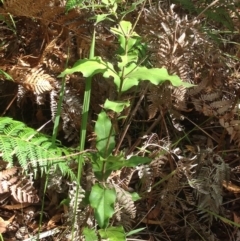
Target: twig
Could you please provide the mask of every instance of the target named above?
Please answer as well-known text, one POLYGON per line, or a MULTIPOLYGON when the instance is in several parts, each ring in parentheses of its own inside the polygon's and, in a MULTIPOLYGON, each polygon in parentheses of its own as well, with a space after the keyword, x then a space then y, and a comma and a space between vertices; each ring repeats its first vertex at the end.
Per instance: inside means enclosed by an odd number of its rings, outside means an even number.
POLYGON ((45 238, 49 236, 51 236, 60 232, 61 231, 57 228, 51 230, 44 232, 43 232, 38 235, 36 235, 30 238, 28 238, 22 241, 34 241, 45 238))
POLYGON ((4 111, 1 116, 1 117, 5 115, 5 114, 11 106, 13 102, 14 102, 17 97, 17 92, 13 98, 4 111))
POLYGON ((219 140, 215 139, 214 137, 209 134, 198 125, 194 122, 192 121, 187 117, 183 115, 185 119, 186 119, 194 125, 200 130, 213 140, 218 143, 219 143, 219 140))
POLYGON ((118 151, 123 141, 123 139, 124 139, 129 128, 131 123, 131 121, 135 115, 140 105, 140 104, 144 97, 148 89, 148 85, 150 84, 147 84, 147 85, 142 93, 140 98, 134 109, 131 113, 126 126, 124 129, 123 134, 121 136, 117 146, 114 152, 115 155, 118 151))
POLYGON ((204 12, 217 3, 219 0, 216 0, 214 1, 205 8, 196 18, 197 19, 199 19, 204 12))

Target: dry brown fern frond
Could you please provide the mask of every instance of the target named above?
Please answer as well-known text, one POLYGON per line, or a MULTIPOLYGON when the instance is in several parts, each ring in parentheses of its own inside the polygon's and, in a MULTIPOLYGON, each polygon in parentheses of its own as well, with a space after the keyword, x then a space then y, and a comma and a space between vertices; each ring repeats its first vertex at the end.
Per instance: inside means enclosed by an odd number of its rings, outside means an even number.
POLYGON ((133 175, 135 172, 135 168, 125 167, 118 171, 111 176, 111 178, 114 182, 117 185, 123 189, 127 191, 131 190, 131 188, 129 188, 129 185, 133 176, 133 175))
POLYGON ((162 156, 159 156, 153 159, 149 165, 153 172, 153 177, 155 178, 159 177, 163 177, 163 169, 162 171, 164 164, 168 162, 168 158, 164 155, 160 155, 162 156))
POLYGON ((240 146, 240 122, 237 112, 234 116, 233 112, 231 113, 227 113, 224 115, 219 119, 219 123, 225 128, 230 136, 230 141, 235 141, 238 146, 240 146))
MULTIPOLYGON (((194 67, 199 65, 199 59, 203 57, 205 53, 203 51, 206 42, 200 31, 198 26, 199 22, 196 20, 188 20, 187 16, 180 16, 174 11, 175 5, 171 5, 168 11, 156 7, 146 11, 143 21, 143 28, 138 30, 141 33, 148 44, 150 55, 150 61, 154 67, 165 67, 170 74, 176 74, 184 81, 191 83, 195 83, 196 73, 194 67), (197 50, 199 50, 196 55, 197 50)), ((148 108, 150 118, 154 117, 158 110, 165 107, 169 110, 173 108, 179 111, 189 111, 187 105, 187 89, 183 87, 175 88, 171 87, 167 95, 161 89, 157 94, 155 90, 150 90, 150 101, 151 103, 148 108)))
POLYGON ((0 181, 6 180, 9 179, 9 178, 17 173, 17 167, 11 167, 13 168, 9 168, 0 172, 0 181))
POLYGON ((118 213, 119 218, 123 214, 127 215, 132 219, 134 219, 136 216, 136 207, 132 199, 132 197, 129 193, 125 191, 121 188, 114 185, 114 187, 116 191, 117 197, 117 201, 118 205, 115 207, 118 207, 118 210, 116 210, 118 213))
POLYGON ((33 187, 33 183, 32 181, 27 179, 23 179, 19 176, 17 175, 17 171, 18 171, 17 167, 13 167, 8 169, 7 169, 0 172, 0 183, 1 181, 0 190, 0 194, 6 193, 10 193, 15 200, 16 201, 20 203, 35 203, 39 201, 35 188, 33 187))
POLYGON ((10 187, 15 183, 18 181, 18 177, 16 175, 18 170, 17 167, 13 167, 4 170, 0 172, 0 184, 1 182, 0 189, 0 194, 6 193, 10 191, 10 187))
POLYGON ((222 204, 223 199, 222 192, 222 182, 229 179, 229 167, 222 158, 218 155, 213 153, 211 149, 207 149, 206 151, 200 151, 189 163, 189 160, 184 158, 180 161, 180 167, 182 171, 187 178, 190 187, 192 187, 195 191, 195 199, 198 204, 198 212, 203 220, 209 224, 211 224, 213 220, 213 216, 205 210, 210 210, 211 212, 218 213, 220 212, 220 208, 222 204))
POLYGON ((20 203, 37 203, 39 200, 36 189, 33 186, 33 182, 29 180, 25 179, 21 179, 23 180, 20 180, 15 184, 10 187, 10 190, 11 194, 16 201, 20 203))
POLYGON ((55 79, 45 72, 41 67, 36 67, 32 69, 31 70, 29 74, 27 75, 26 76, 21 84, 27 89, 33 92, 37 95, 43 94, 45 92, 49 92, 55 88, 55 79))
POLYGON ((192 55, 192 50, 200 43, 204 41, 201 37, 196 26, 197 26, 198 22, 196 21, 189 21, 187 16, 181 17, 174 12, 175 5, 171 5, 168 11, 164 10, 160 8, 153 8, 149 10, 146 10, 145 15, 144 21, 146 22, 143 26, 143 31, 139 30, 143 35, 147 42, 151 53, 150 60, 153 65, 157 67, 166 67, 170 74, 177 74, 181 79, 185 81, 192 82, 191 75, 191 71, 189 59, 194 57, 192 55))
POLYGON ((34 18, 41 21, 41 24, 49 28, 48 33, 52 39, 55 35, 55 37, 60 33, 63 28, 74 33, 78 35, 89 35, 90 28, 90 22, 86 21, 90 16, 88 12, 81 11, 78 9, 72 9, 66 15, 65 6, 59 4, 59 1, 55 0, 50 1, 42 0, 37 2, 30 0, 23 1, 9 0, 5 0, 3 6, 7 13, 8 12, 15 16, 24 16, 30 18, 34 18))
POLYGON ((45 72, 42 68, 42 66, 38 66, 34 68, 18 66, 14 66, 8 71, 10 75, 11 75, 15 82, 21 85, 28 90, 36 94, 37 95, 43 94, 45 92, 49 92, 53 89, 55 88, 55 79, 45 72))
POLYGON ((149 119, 150 119, 154 118, 159 111, 164 110, 164 111, 169 108, 171 108, 172 100, 171 89, 169 84, 161 84, 163 85, 156 86, 150 85, 149 90, 149 92, 147 96, 148 100, 150 103, 148 107, 148 113, 149 119))
POLYGON ((15 177, 12 177, 8 180, 2 180, 1 183, 0 187, 0 191, 1 195, 3 193, 9 192, 10 189, 12 185, 18 181, 18 177, 14 176, 15 177))
MULTIPOLYGON (((63 122, 62 124, 62 128, 65 134, 65 138, 69 141, 79 138, 78 134, 80 129, 81 118, 81 114, 82 102, 81 98, 77 91, 68 86, 67 85, 65 92, 64 98, 63 99, 61 117, 63 122)), ((57 105, 59 98, 59 88, 56 90, 51 91, 50 96, 50 101, 52 117, 54 121, 55 117, 57 109, 57 105)))
MULTIPOLYGON (((172 5, 168 10, 155 7, 145 12, 142 29, 138 30, 145 38, 149 48, 150 54, 150 61, 154 67, 166 67, 170 74, 176 74, 184 81, 196 84, 196 86, 190 89, 173 89, 168 96, 165 96, 165 100, 169 105, 167 109, 169 110, 173 109, 181 111, 191 111, 193 105, 194 109, 207 116, 215 117, 220 120, 220 124, 229 132, 232 141, 233 140, 240 144, 240 137, 238 129, 238 119, 234 110, 236 103, 236 97, 239 96, 239 85, 236 76, 230 76, 232 71, 235 70, 238 64, 226 57, 212 40, 202 31, 198 20, 190 20, 186 14, 180 15, 176 13, 176 6, 172 5)), ((164 96, 164 91, 155 94, 156 90, 150 91, 150 103, 148 110, 150 118, 154 117, 159 110, 164 109, 165 103, 162 103, 162 96, 164 96)))

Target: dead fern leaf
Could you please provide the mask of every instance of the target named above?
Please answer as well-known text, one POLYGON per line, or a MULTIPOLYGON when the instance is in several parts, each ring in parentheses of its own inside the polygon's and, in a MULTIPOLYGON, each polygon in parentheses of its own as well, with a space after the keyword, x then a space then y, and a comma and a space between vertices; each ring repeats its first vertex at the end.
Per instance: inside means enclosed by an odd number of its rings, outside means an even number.
POLYGON ((12 185, 18 181, 18 177, 17 176, 13 176, 17 173, 17 167, 13 167, 8 169, 7 169, 0 172, 0 194, 6 193, 9 192, 9 189, 11 186, 12 185))
MULTIPOLYGON (((134 219, 136 215, 136 207, 132 199, 132 196, 121 188, 116 186, 115 187, 115 188, 117 196, 117 201, 121 210, 121 216, 123 212, 124 213, 128 215, 130 215, 131 218, 134 219)), ((120 211, 119 209, 118 211, 120 211)))
POLYGON ((37 67, 33 69, 32 68, 31 72, 27 75, 22 83, 23 86, 27 89, 39 95, 45 92, 49 92, 54 89, 55 85, 54 82, 55 82, 54 78, 50 76, 51 75, 45 73, 43 69, 40 68, 42 67, 37 67))
POLYGON ((37 192, 33 186, 33 184, 30 180, 25 179, 18 181, 16 184, 11 186, 10 188, 11 194, 16 201, 20 203, 37 203, 39 200, 39 198, 37 194, 36 194, 37 192))
POLYGON ((17 167, 11 167, 13 168, 9 168, 0 172, 0 181, 6 180, 9 179, 9 178, 17 173, 17 167))
POLYGON ((149 94, 148 92, 147 98, 150 103, 148 107, 148 111, 149 119, 151 119, 155 117, 157 112, 161 110, 161 109, 170 108, 171 108, 172 102, 171 89, 169 88, 169 84, 163 84, 159 86, 156 86, 150 85, 149 90, 149 94))
MULTIPOLYGON (((240 143, 240 120, 236 119, 235 121, 233 113, 227 113, 219 119, 219 123, 225 128, 230 136, 230 141, 234 141, 233 140, 238 144, 239 147, 240 143)), ((236 118, 238 118, 237 116, 236 118)))
POLYGON ((1 183, 0 188, 0 192, 1 194, 7 192, 9 192, 9 188, 15 183, 18 181, 18 177, 13 177, 8 180, 2 180, 1 183))

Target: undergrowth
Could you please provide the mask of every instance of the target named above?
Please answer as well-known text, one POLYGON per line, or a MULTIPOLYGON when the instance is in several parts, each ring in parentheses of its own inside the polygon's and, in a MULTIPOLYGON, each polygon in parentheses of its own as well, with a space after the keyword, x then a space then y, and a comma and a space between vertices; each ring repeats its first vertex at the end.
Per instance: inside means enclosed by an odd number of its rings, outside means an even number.
MULTIPOLYGON (((234 58, 230 58, 222 51, 226 51, 226 44, 222 46, 221 38, 233 38, 228 41, 235 44, 237 35, 227 35, 226 31, 233 31, 240 26, 236 21, 239 10, 236 5, 223 0, 213 2, 176 0, 177 5, 155 3, 151 1, 82 1, 78 0, 60 1, 40 1, 30 10, 31 1, 21 2, 5 0, 0 13, 7 40, 0 45, 1 55, 6 61, 0 60, 1 78, 19 85, 12 103, 17 99, 18 106, 24 106, 24 102, 36 102, 38 119, 46 122, 43 105, 49 104, 52 123, 51 131, 45 130, 45 124, 38 130, 28 127, 25 123, 9 117, 0 117, 1 186, 0 194, 6 194, 22 207, 42 201, 38 227, 35 238, 40 239, 44 229, 50 229, 60 223, 65 227, 63 232, 59 228, 54 235, 59 240, 107 240, 122 241, 131 236, 135 239, 172 240, 219 240, 219 236, 233 231, 239 225, 236 221, 238 216, 235 210, 233 221, 229 214, 229 197, 224 195, 226 191, 238 190, 231 181, 237 182, 239 166, 229 160, 228 151, 236 155, 235 149, 229 147, 231 143, 239 147, 240 124, 237 106, 239 90, 236 73, 239 51, 231 49, 234 58), (48 209, 51 217, 46 228, 44 211, 48 209), (214 230, 223 227, 218 236, 214 230), (215 32, 220 27, 223 33, 215 32), (37 185, 40 191, 36 195, 37 185)), ((11 221, 1 220, 4 234, 11 221)), ((29 225, 32 219, 24 225, 29 225)))

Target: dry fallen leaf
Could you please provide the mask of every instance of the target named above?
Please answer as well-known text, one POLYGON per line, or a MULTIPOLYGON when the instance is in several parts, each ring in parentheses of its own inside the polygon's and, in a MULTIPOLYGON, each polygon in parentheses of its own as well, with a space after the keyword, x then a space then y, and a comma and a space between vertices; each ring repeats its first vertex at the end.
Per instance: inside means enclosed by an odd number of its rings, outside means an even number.
POLYGON ((227 183, 226 181, 223 181, 222 185, 229 191, 235 193, 240 193, 240 187, 230 182, 227 183))
POLYGON ((13 216, 8 220, 7 221, 3 220, 0 216, 0 233, 5 233, 7 231, 7 227, 13 220, 15 216, 16 215, 13 216))
POLYGON ((56 227, 56 223, 60 221, 62 217, 62 216, 61 212, 60 214, 57 214, 52 217, 48 222, 47 224, 47 228, 48 230, 53 228, 56 227))
POLYGON ((233 212, 233 221, 238 224, 240 224, 240 216, 235 212, 233 212))

